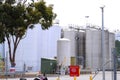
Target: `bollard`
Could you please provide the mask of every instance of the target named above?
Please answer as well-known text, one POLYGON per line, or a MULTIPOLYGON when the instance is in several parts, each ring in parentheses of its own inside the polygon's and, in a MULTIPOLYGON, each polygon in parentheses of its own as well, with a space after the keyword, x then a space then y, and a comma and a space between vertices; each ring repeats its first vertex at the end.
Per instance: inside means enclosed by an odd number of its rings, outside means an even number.
POLYGON ((92 75, 90 75, 90 80, 94 80, 92 78, 92 75))
POLYGON ((76 76, 74 76, 74 80, 77 80, 76 76))

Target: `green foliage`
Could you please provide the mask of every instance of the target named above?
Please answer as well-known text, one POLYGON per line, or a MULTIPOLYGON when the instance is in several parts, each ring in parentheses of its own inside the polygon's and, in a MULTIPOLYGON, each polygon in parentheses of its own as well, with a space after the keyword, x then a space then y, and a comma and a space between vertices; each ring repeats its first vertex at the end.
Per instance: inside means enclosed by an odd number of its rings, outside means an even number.
POLYGON ((118 40, 115 41, 115 45, 117 52, 117 56, 120 56, 120 41, 118 40))
POLYGON ((51 24, 53 19, 54 19, 55 14, 52 12, 52 9, 54 9, 50 6, 46 7, 45 4, 45 2, 43 1, 41 2, 39 2, 34 4, 36 9, 37 9, 38 12, 41 12, 41 18, 40 23, 44 26, 43 29, 49 28, 47 27, 53 25, 51 24))
POLYGON ((39 2, 28 4, 27 3, 27 7, 25 4, 19 3, 16 5, 11 5, 16 2, 14 1, 16 0, 5 0, 5 3, 2 3, 0 6, 0 33, 1 33, 0 38, 0 43, 5 41, 5 36, 8 37, 11 35, 22 37, 25 33, 25 32, 27 29, 28 28, 32 28, 35 26, 31 25, 30 27, 30 24, 34 24, 39 23, 41 24, 43 29, 48 29, 52 24, 52 22, 55 16, 57 16, 53 13, 52 9, 54 9, 50 6, 47 7, 45 4, 44 0, 42 0, 39 2))
POLYGON ((15 0, 5 0, 3 3, 3 0, 1 0, 0 3, 0 43, 5 42, 3 41, 7 40, 9 49, 9 52, 11 64, 13 63, 14 65, 15 59, 15 55, 17 47, 21 39, 22 39, 26 32, 28 28, 32 29, 34 28, 34 24, 40 23, 42 25, 42 29, 48 29, 52 24, 53 19, 57 16, 56 15, 52 10, 53 10, 52 6, 46 6, 46 3, 42 0, 38 2, 34 2, 34 0, 33 1, 32 3, 27 3, 27 1, 22 1, 18 3, 17 4, 15 0), (12 51, 11 49, 11 44, 12 42, 14 47, 12 51))
POLYGON ((15 0, 5 0, 5 3, 12 4, 16 3, 15 2, 15 0))
POLYGON ((27 28, 28 24, 24 21, 25 19, 25 17, 23 16, 27 15, 25 10, 24 5, 21 5, 13 6, 7 3, 3 3, 5 4, 0 5, 0 16, 1 14, 0 19, 0 34, 1 32, 0 36, 0 40, 1 38, 0 42, 3 42, 5 39, 5 37, 10 37, 10 35, 13 36, 17 36, 22 37, 24 35, 25 31, 27 28))

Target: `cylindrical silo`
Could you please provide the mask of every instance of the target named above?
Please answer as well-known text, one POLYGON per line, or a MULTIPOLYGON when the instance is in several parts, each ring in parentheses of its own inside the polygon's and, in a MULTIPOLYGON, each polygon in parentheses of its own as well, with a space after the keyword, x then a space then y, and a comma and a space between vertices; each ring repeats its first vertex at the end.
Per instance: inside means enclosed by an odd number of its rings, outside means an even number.
POLYGON ((94 70, 98 68, 102 69, 100 68, 102 68, 102 64, 104 64, 105 68, 106 69, 110 69, 112 68, 111 64, 112 64, 111 62, 112 58, 111 60, 112 54, 112 50, 115 46, 115 35, 113 33, 109 33, 109 31, 104 30, 104 53, 105 63, 102 62, 102 60, 103 56, 102 58, 101 47, 102 49, 101 43, 101 39, 102 41, 101 36, 101 30, 95 30, 89 29, 91 30, 86 30, 86 68, 90 68, 90 69, 94 70))
POLYGON ((104 58, 105 62, 104 60, 105 64, 104 62, 105 66, 105 69, 109 69, 109 61, 110 63, 109 58, 109 32, 108 31, 104 31, 104 56, 105 60, 104 58))
POLYGON ((113 58, 112 51, 113 53, 113 48, 115 48, 115 34, 111 32, 109 32, 109 65, 108 65, 110 70, 111 69, 113 68, 112 63, 113 58))
POLYGON ((71 42, 70 48, 71 46, 70 53, 71 57, 70 55, 71 60, 70 58, 71 62, 71 65, 76 65, 76 56, 78 52, 77 47, 77 40, 76 39, 77 35, 77 31, 73 30, 64 30, 64 38, 66 38, 70 39, 70 44, 71 42))
POLYGON ((64 30, 64 38, 66 38, 70 39, 71 43, 71 51, 70 49, 71 57, 71 65, 77 65, 75 64, 79 65, 83 65, 84 66, 85 59, 84 61, 85 57, 85 32, 80 30, 74 30, 70 29, 72 30, 64 30))
POLYGON ((70 64, 70 40, 65 38, 62 38, 58 40, 57 43, 57 59, 58 65, 63 66, 69 66, 70 64))
POLYGON ((80 30, 77 35, 78 35, 77 45, 78 49, 77 47, 78 53, 78 54, 77 57, 78 55, 77 61, 78 65, 81 65, 81 68, 85 68, 85 31, 82 31, 80 30))
POLYGON ((86 43, 85 41, 86 45, 85 44, 86 48, 86 61, 85 59, 86 63, 86 67, 87 69, 91 69, 92 65, 92 57, 91 59, 92 55, 92 45, 91 47, 92 43, 92 34, 90 30, 86 30, 86 43))
POLYGON ((101 62, 100 58, 101 60, 101 31, 99 30, 93 30, 89 29, 91 30, 86 30, 86 68, 88 68, 92 70, 94 70, 98 68, 100 68, 101 62))
POLYGON ((71 50, 70 51, 71 57, 76 57, 76 53, 78 53, 77 50, 77 45, 76 47, 77 41, 76 39, 77 35, 77 31, 73 30, 64 30, 64 38, 70 39, 71 43, 70 47, 71 45, 71 50))
POLYGON ((83 56, 85 53, 85 32, 83 31, 79 31, 78 34, 78 39, 79 37, 78 42, 79 46, 78 47, 78 52, 79 56, 83 56))

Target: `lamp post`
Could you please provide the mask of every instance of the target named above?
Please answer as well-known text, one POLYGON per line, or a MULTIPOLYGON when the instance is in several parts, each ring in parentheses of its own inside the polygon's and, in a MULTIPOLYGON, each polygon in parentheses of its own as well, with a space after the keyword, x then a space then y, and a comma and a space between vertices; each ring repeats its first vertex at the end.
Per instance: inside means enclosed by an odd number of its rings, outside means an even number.
POLYGON ((102 11, 102 37, 101 35, 102 39, 102 43, 101 41, 102 45, 101 43, 102 49, 101 48, 102 55, 102 66, 103 76, 103 80, 105 80, 105 69, 104 62, 105 64, 105 59, 104 46, 104 7, 106 6, 101 6, 103 7, 100 7, 102 11))
POLYGON ((89 16, 85 16, 86 21, 86 25, 85 25, 87 29, 88 27, 88 20, 89 16))

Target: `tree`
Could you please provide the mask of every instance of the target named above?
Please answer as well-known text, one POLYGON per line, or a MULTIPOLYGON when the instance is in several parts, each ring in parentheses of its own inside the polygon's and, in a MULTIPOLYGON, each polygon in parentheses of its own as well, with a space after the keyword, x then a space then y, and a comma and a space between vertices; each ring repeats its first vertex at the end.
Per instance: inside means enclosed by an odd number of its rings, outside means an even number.
POLYGON ((16 52, 18 45, 25 35, 25 34, 27 30, 28 29, 32 29, 34 28, 34 24, 40 23, 42 27, 42 29, 48 29, 52 24, 53 19, 55 19, 56 15, 53 11, 53 10, 52 6, 47 6, 45 2, 43 1, 45 0, 43 0, 36 2, 32 1, 31 3, 28 3, 27 0, 23 1, 16 2, 15 0, 5 0, 3 3, 3 0, 1 0, 0 3, 0 43, 4 43, 4 41, 7 41, 8 45, 9 53, 9 57, 11 65, 13 68, 15 65, 15 58, 16 52))

